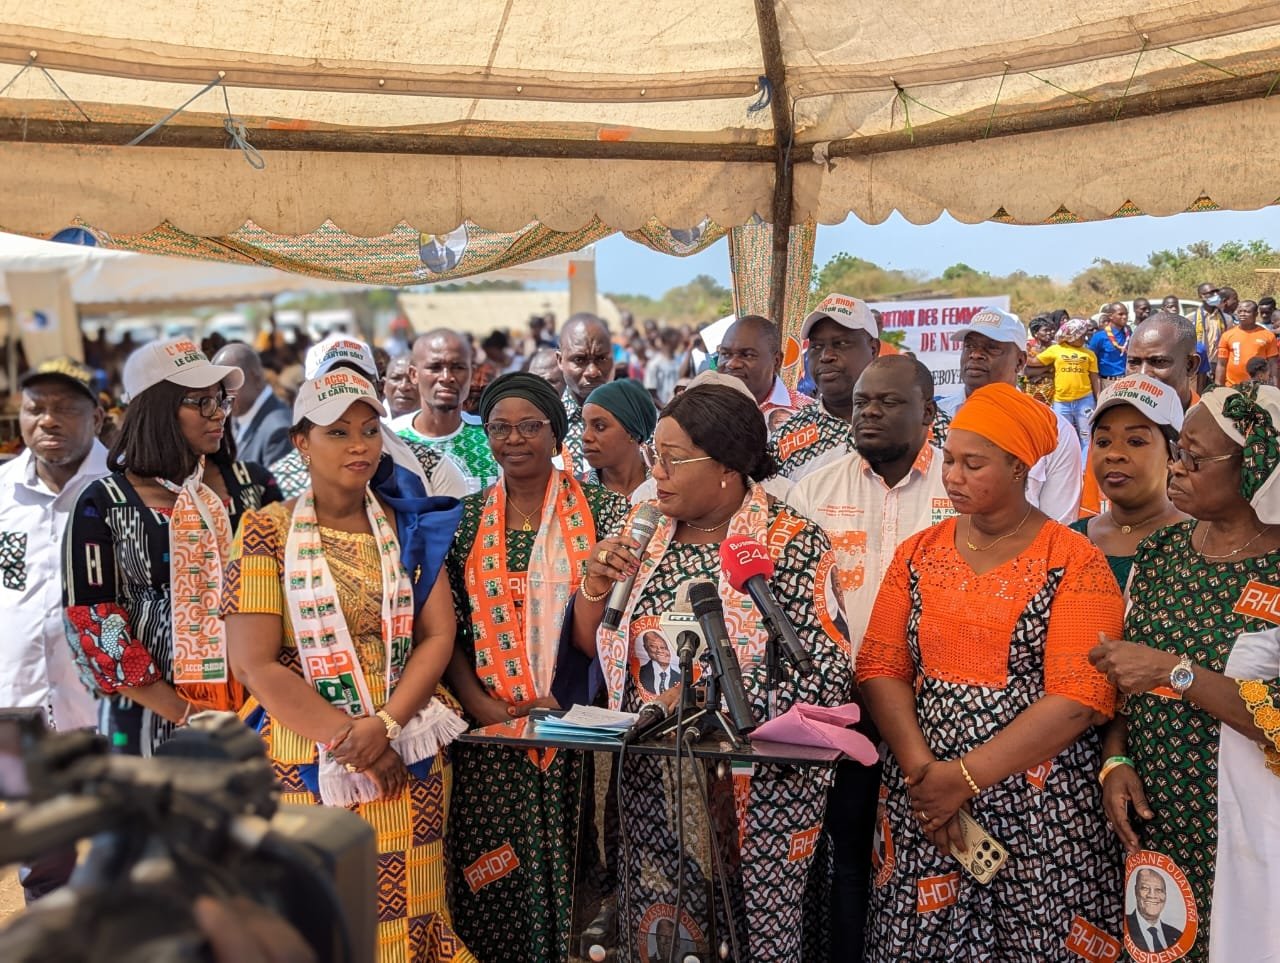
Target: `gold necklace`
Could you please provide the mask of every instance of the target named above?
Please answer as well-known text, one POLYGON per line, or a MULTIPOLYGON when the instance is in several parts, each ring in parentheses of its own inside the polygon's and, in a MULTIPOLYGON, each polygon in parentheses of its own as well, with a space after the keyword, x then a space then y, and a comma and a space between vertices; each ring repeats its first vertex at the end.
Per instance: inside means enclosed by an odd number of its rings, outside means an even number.
POLYGON ((1197 550, 1204 558, 1212 560, 1225 560, 1241 553, 1265 534, 1267 533, 1272 526, 1270 525, 1265 526, 1250 539, 1238 548, 1225 554, 1219 555, 1210 554, 1204 551, 1203 546, 1207 541, 1209 525, 1206 524, 1205 533, 1201 540, 1202 547, 1197 550))
POLYGON ((524 524, 520 530, 524 532, 531 532, 535 530, 531 525, 531 520, 534 513, 526 513, 521 510, 508 495, 507 504, 517 512, 524 517, 524 524))
POLYGON ((972 529, 972 515, 966 516, 966 545, 971 551, 986 552, 1000 542, 1017 534, 1028 519, 1033 509, 1029 506, 1027 511, 1023 518, 1013 530, 998 537, 983 548, 973 543, 971 539, 972 529))
POLYGON ((687 521, 683 522, 686 526, 705 533, 714 533, 728 525, 731 520, 732 516, 715 526, 708 528, 696 525, 687 521))
MULTIPOLYGON (((1165 513, 1166 509, 1161 509, 1160 511, 1146 518, 1134 523, 1126 525, 1115 525, 1125 534, 1130 534, 1134 529, 1142 527, 1159 518, 1165 513)), ((1112 517, 1112 523, 1116 524, 1113 512, 1112 517)))

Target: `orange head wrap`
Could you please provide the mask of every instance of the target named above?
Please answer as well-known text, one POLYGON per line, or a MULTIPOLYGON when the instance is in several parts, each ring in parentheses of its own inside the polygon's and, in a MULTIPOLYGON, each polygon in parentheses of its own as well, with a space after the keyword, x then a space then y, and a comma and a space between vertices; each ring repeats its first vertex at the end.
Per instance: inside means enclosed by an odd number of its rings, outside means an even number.
POLYGON ((1047 406, 1002 381, 976 389, 960 407, 950 426, 952 430, 967 430, 979 435, 1030 466, 1055 450, 1059 440, 1057 418, 1047 406))

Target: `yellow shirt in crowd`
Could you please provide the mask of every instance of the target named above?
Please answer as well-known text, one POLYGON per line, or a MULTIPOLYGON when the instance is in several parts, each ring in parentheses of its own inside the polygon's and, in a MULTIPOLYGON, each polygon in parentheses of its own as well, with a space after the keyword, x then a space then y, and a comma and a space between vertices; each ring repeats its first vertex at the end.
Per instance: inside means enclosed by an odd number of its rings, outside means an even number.
POLYGON ((1036 356, 1039 363, 1054 366, 1054 400, 1061 402, 1074 401, 1092 395, 1092 385, 1089 375, 1099 371, 1096 355, 1086 347, 1077 347, 1067 344, 1054 344, 1036 356))

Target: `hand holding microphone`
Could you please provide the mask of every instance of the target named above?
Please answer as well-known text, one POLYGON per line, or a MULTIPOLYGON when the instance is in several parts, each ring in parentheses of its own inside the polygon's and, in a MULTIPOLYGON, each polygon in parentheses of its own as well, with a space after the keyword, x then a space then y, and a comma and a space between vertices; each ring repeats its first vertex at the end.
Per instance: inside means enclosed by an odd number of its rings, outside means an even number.
POLYGON ((794 628, 774 597, 767 580, 774 575, 774 565, 763 545, 757 541, 745 536, 730 536, 720 546, 721 567, 731 587, 736 591, 749 594, 765 621, 769 623, 780 640, 788 658, 801 676, 810 676, 815 670, 812 658, 800 640, 794 628))
POLYGON ((597 595, 591 589, 605 580, 613 584, 609 594, 602 623, 604 627, 615 630, 619 627, 624 608, 631 591, 640 560, 661 519, 661 514, 653 505, 641 505, 633 517, 627 534, 601 540, 592 550, 583 581, 592 580, 594 586, 588 586, 585 591, 591 595, 597 595))

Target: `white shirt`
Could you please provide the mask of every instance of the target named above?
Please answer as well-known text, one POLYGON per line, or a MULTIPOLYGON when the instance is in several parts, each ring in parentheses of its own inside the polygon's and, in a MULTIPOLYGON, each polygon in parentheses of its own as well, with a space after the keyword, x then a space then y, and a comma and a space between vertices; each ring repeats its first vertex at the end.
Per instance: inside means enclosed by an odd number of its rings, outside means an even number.
MULTIPOLYGON (((1055 451, 1038 461, 1029 470, 1026 494, 1029 504, 1060 523, 1068 525, 1078 520, 1083 480, 1083 465, 1078 432, 1061 416, 1054 412, 1058 428, 1058 443, 1055 451)), ((937 399, 937 405, 953 418, 967 396, 960 394, 937 399)))
POLYGON ((73 660, 64 625, 62 598, 62 543, 69 516, 82 490, 91 482, 108 474, 106 449, 96 440, 75 476, 56 494, 37 476, 35 459, 29 449, 0 468, 0 609, 6 622, 0 636, 0 707, 44 707, 49 725, 64 730, 96 726, 96 701, 81 682, 73 660))
POLYGON ((798 481, 792 498, 798 509, 822 528, 831 540, 836 560, 837 579, 853 654, 857 655, 879 588, 897 547, 910 536, 956 513, 942 483, 942 452, 926 443, 907 474, 891 490, 860 454, 852 452, 798 481))
POLYGON ((270 385, 265 385, 248 411, 244 415, 235 417, 235 438, 237 445, 243 445, 246 439, 249 427, 266 400, 273 392, 270 385))

